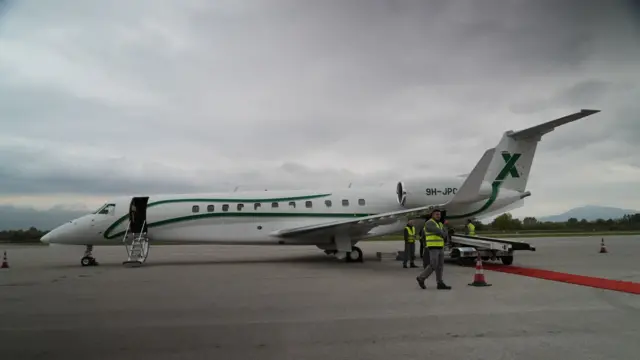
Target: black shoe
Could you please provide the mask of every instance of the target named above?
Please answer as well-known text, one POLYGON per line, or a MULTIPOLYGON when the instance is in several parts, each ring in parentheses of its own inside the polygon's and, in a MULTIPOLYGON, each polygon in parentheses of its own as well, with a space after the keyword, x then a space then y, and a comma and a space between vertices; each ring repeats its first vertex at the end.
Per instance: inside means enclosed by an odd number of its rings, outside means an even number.
POLYGON ((417 266, 413 263, 409 265, 411 266, 409 267, 414 268, 418 268, 418 266, 417 266))
POLYGON ((437 289, 442 290, 447 290, 452 289, 450 288, 452 287, 447 285, 443 282, 437 284, 437 289))
POLYGON ((419 285, 422 289, 426 289, 426 286, 424 280, 421 280, 418 276, 416 279, 419 285))
POLYGON ((403 268, 408 268, 406 264, 403 264, 403 268))

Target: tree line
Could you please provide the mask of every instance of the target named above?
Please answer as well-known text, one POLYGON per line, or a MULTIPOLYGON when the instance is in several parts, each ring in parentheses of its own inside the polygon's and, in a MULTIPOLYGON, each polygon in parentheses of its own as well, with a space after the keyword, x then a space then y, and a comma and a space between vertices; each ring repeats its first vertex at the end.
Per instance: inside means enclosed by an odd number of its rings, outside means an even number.
MULTIPOLYGON (((509 213, 505 213, 495 218, 491 223, 485 224, 478 221, 474 221, 477 232, 483 232, 487 233, 499 231, 529 231, 533 232, 538 231, 573 231, 577 232, 608 231, 640 231, 640 213, 624 215, 623 217, 616 219, 598 219, 594 221, 590 221, 583 219, 570 218, 565 222, 543 222, 538 220, 534 217, 526 217, 522 220, 515 218, 509 213)), ((9 243, 38 243, 41 237, 45 235, 48 231, 38 229, 33 226, 27 230, 8 230, 0 231, 0 242, 9 243)))
POLYGON ((496 217, 489 225, 474 221, 477 232, 506 231, 570 231, 581 232, 604 231, 631 231, 640 230, 640 213, 623 215, 623 217, 616 219, 598 219, 594 221, 590 221, 583 219, 571 218, 564 222, 545 222, 537 220, 535 217, 526 217, 521 220, 517 218, 513 218, 509 212, 496 217))
POLYGON ((0 231, 0 242, 11 243, 35 243, 39 242, 41 237, 45 235, 49 231, 40 230, 34 227, 31 227, 27 230, 6 230, 0 231))

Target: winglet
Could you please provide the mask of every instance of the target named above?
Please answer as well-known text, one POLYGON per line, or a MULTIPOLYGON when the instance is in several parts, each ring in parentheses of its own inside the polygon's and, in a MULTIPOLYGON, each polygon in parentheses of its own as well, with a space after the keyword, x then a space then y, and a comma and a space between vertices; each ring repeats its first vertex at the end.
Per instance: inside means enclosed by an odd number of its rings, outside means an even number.
POLYGON ((554 130, 555 128, 578 120, 583 118, 600 112, 600 110, 596 110, 582 109, 581 111, 538 125, 520 131, 508 133, 508 136, 516 140, 534 137, 539 137, 554 130))
POLYGON ((478 193, 491 163, 496 149, 492 148, 485 151, 485 152, 474 168, 448 204, 470 202, 477 200, 478 193))

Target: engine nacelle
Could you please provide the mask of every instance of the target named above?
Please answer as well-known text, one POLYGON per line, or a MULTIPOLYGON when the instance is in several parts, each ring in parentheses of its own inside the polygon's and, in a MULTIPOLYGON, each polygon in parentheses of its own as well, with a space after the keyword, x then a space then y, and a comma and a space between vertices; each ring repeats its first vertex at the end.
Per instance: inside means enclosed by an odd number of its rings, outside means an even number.
MULTIPOLYGON (((396 186, 397 202, 405 208, 410 208, 426 206, 436 204, 443 204, 452 200, 464 182, 464 178, 444 178, 438 179, 431 178, 427 179, 414 179, 399 181, 396 186)), ((476 198, 469 201, 483 201, 489 198, 492 193, 492 188, 491 184, 487 182, 483 182, 480 187, 476 198)), ((499 199, 493 204, 497 204, 504 196, 509 197, 505 201, 509 203, 513 202, 512 198, 521 196, 520 192, 513 192, 503 189, 499 199)))
POLYGON ((425 191, 424 186, 420 186, 416 187, 415 184, 410 183, 408 184, 404 181, 398 181, 396 188, 397 199, 398 203, 404 207, 409 208, 423 206, 427 204, 429 199, 427 197, 425 191))
POLYGON ((445 202, 450 199, 456 194, 459 185, 450 181, 427 180, 423 179, 399 181, 396 186, 397 201, 401 206, 408 208, 418 207, 445 202))

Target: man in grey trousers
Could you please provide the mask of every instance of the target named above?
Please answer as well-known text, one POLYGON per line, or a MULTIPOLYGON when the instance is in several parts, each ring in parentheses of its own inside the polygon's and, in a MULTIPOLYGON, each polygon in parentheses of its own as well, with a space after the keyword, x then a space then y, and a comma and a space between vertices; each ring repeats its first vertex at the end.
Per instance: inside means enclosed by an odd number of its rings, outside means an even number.
POLYGON ((432 212, 431 217, 425 224, 425 235, 426 247, 425 251, 428 251, 429 255, 429 264, 419 275, 416 279, 419 285, 422 289, 426 289, 425 280, 433 273, 434 269, 436 273, 437 289, 448 290, 452 288, 443 282, 444 252, 444 248, 445 242, 448 238, 448 234, 443 224, 439 222, 441 214, 439 210, 437 209, 432 212))

